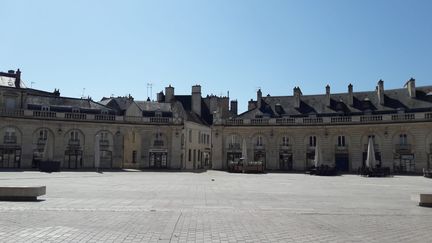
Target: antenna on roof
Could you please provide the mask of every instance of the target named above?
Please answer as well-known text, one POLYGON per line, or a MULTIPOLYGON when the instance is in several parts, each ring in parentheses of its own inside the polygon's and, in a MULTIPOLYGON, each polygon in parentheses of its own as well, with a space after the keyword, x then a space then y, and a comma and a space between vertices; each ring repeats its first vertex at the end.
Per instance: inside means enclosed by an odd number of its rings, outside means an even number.
POLYGON ((84 92, 85 94, 85 88, 83 88, 81 98, 84 99, 85 99, 84 92))
POLYGON ((153 84, 151 83, 147 83, 147 97, 149 97, 152 101, 152 88, 153 84), (150 90, 150 96, 149 93, 149 88, 150 90))
POLYGON ((31 88, 34 86, 32 85, 36 82, 31 82, 31 88))

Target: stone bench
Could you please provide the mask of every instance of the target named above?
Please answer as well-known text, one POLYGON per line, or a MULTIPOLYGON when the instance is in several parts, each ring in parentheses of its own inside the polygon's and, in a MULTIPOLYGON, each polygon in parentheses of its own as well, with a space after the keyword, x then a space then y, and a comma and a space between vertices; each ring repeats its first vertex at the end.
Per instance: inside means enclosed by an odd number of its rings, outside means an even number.
POLYGON ((0 186, 0 200, 7 201, 36 201, 38 196, 41 196, 46 194, 46 186, 0 186))
POLYGON ((411 199, 419 203, 419 206, 428 207, 432 207, 432 194, 419 194, 415 195, 412 195, 411 199))

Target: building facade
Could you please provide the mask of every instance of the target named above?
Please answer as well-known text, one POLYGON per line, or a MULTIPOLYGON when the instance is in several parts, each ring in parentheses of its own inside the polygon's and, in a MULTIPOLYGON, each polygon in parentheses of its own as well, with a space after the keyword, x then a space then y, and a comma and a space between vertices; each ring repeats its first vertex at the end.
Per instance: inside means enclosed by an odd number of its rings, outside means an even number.
POLYGON ((237 100, 211 95, 203 98, 199 84, 192 86, 191 95, 176 95, 174 87, 169 86, 157 94, 157 101, 139 101, 130 96, 105 98, 97 102, 90 99, 62 97, 59 90, 48 92, 25 87, 21 79, 21 72, 17 70, 0 74, 0 168, 37 168, 40 162, 46 160, 60 161, 63 169, 115 168, 194 169, 227 169, 229 161, 234 161, 242 157, 245 149, 249 160, 262 161, 267 170, 302 171, 313 165, 317 143, 321 146, 324 164, 336 166, 341 171, 352 172, 364 165, 369 137, 373 139, 376 156, 379 165, 389 167, 396 172, 419 172, 424 168, 432 168, 432 86, 416 87, 414 79, 408 80, 402 89, 385 90, 383 80, 379 81, 375 90, 367 92, 354 92, 351 83, 346 93, 332 94, 328 85, 323 95, 303 95, 299 87, 295 87, 291 96, 263 96, 260 89, 257 93, 257 99, 248 102, 248 111, 237 115, 237 100))
POLYGON ((324 164, 337 167, 340 171, 355 172, 365 164, 369 137, 373 138, 376 158, 379 166, 390 167, 395 173, 421 172, 423 168, 432 168, 432 86, 415 88, 415 79, 410 79, 402 89, 384 90, 384 82, 380 79, 375 91, 365 92, 353 92, 353 86, 349 84, 347 93, 331 94, 329 85, 324 95, 313 95, 303 96, 299 87, 294 87, 292 96, 263 96, 260 89, 257 93, 257 99, 249 101, 248 110, 242 114, 215 122, 213 129, 213 160, 220 162, 213 164, 214 168, 227 169, 229 161, 234 160, 242 156, 243 145, 247 146, 246 150, 249 159, 263 162, 267 170, 303 171, 312 166, 315 156, 315 146, 320 143, 324 164))

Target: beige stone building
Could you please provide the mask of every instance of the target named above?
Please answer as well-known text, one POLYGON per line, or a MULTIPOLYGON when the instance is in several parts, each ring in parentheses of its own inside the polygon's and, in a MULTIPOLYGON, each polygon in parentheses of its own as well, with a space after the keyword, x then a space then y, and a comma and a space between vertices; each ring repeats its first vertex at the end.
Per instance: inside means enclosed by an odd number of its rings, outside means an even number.
POLYGON ((241 157, 242 153, 243 140, 246 141, 248 158, 264 162, 266 170, 302 171, 312 166, 315 154, 315 147, 319 142, 323 156, 324 164, 335 166, 342 171, 353 172, 363 165, 366 159, 368 138, 372 136, 374 143, 375 155, 380 166, 390 167, 393 171, 402 173, 409 172, 420 172, 424 168, 430 168, 432 164, 432 87, 416 87, 414 78, 406 82, 404 89, 384 90, 384 82, 380 79, 375 91, 365 92, 354 92, 351 83, 348 87, 347 93, 331 94, 329 85, 323 95, 303 95, 299 87, 294 87, 292 96, 262 96, 261 89, 257 93, 257 99, 249 101, 248 110, 242 114, 215 122, 212 130, 213 136, 213 168, 226 170, 228 161, 241 157))
POLYGON ((49 92, 31 89, 24 86, 21 80, 21 72, 12 70, 6 73, 0 73, 0 168, 37 168, 41 161, 49 160, 60 161, 61 167, 65 169, 114 168, 149 168, 192 169, 211 168, 211 134, 212 112, 217 110, 224 111, 228 108, 219 107, 226 98, 222 97, 201 97, 201 87, 197 85, 192 87, 191 95, 174 95, 174 87, 167 87, 165 93, 158 93, 158 101, 138 101, 131 97, 114 97, 104 98, 98 102, 88 99, 61 97, 59 90, 49 92))
POLYGON ((419 172, 424 168, 432 168, 432 86, 416 87, 414 79, 408 80, 402 89, 385 90, 383 81, 379 81, 375 90, 367 92, 354 92, 351 83, 346 93, 332 94, 328 85, 323 95, 303 95, 299 87, 295 87, 291 96, 263 96, 260 89, 257 93, 257 99, 248 102, 248 111, 237 115, 237 102, 226 97, 210 96, 202 97, 200 85, 193 86, 190 95, 176 95, 172 86, 157 94, 157 101, 139 101, 130 96, 104 98, 98 102, 88 99, 62 97, 59 90, 48 92, 24 87, 20 70, 0 73, 0 168, 37 168, 41 161, 50 160, 60 161, 63 169, 118 168, 140 168, 197 169, 206 168, 227 169, 228 162, 240 158, 245 144, 249 160, 262 161, 267 170, 302 171, 312 166, 316 144, 321 146, 324 163, 336 166, 339 170, 352 172, 364 165, 369 137, 373 138, 376 155, 379 164, 390 168, 396 172, 419 172))

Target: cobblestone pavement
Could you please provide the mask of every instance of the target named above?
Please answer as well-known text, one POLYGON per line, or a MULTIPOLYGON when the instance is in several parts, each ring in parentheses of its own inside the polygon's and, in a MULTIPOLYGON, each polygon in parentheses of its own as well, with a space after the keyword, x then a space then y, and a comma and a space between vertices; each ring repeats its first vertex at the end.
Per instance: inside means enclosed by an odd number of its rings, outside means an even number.
POLYGON ((47 194, 37 202, 10 202, 0 201, 0 242, 430 242, 432 238, 432 208, 419 207, 411 197, 420 193, 432 193, 432 180, 417 176, 397 176, 390 178, 365 178, 353 175, 334 177, 320 177, 297 174, 272 173, 264 174, 233 174, 217 171, 210 171, 202 173, 176 172, 106 172, 102 174, 91 172, 63 172, 50 174, 35 172, 0 172, 0 185, 47 185, 47 194))

